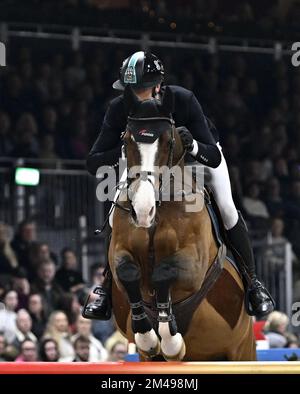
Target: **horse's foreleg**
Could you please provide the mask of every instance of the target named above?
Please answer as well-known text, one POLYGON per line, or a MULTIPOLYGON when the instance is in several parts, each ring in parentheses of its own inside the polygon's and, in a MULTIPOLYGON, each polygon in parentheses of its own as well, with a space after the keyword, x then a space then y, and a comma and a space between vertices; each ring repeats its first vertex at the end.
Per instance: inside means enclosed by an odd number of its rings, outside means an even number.
POLYGON ((116 270, 117 277, 122 284, 128 295, 132 316, 132 329, 134 333, 136 345, 141 353, 146 357, 152 357, 157 355, 160 350, 160 345, 159 340, 145 311, 143 304, 140 288, 140 276, 141 278, 140 268, 131 260, 129 256, 124 256, 119 261, 116 270))
POLYGON ((170 295, 170 286, 177 278, 178 274, 178 270, 171 259, 164 259, 166 260, 154 268, 152 278, 152 282, 156 292, 156 303, 158 311, 158 318, 159 326, 158 331, 161 338, 161 350, 164 357, 167 361, 181 360, 185 354, 185 344, 181 334, 177 332, 177 327, 174 315, 172 313, 172 309, 170 295))

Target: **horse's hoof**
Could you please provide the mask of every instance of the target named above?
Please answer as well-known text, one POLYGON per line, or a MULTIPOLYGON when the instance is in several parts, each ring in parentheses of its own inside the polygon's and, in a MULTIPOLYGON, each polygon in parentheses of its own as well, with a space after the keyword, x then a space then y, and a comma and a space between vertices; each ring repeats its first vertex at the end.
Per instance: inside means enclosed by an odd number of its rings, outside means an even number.
POLYGON ((154 357, 155 357, 160 354, 161 346, 160 347, 160 342, 161 341, 157 340, 157 346, 156 344, 155 348, 151 348, 147 351, 141 350, 143 349, 137 348, 137 349, 140 355, 146 360, 150 360, 154 357))
POLYGON ((182 345, 180 351, 175 355, 168 355, 163 352, 162 353, 162 354, 166 361, 181 361, 184 357, 186 352, 186 348, 185 343, 183 340, 182 345))

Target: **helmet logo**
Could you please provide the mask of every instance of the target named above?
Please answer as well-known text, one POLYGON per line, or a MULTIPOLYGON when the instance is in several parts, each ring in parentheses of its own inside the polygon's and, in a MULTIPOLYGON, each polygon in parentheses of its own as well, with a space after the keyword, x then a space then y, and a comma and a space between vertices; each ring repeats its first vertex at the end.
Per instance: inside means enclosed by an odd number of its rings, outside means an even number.
POLYGON ((160 71, 161 69, 161 67, 159 63, 159 60, 154 60, 154 64, 155 64, 157 70, 160 71))
POLYGON ((136 82, 136 75, 135 68, 132 66, 128 66, 124 75, 124 81, 125 85, 127 83, 135 84, 136 82))

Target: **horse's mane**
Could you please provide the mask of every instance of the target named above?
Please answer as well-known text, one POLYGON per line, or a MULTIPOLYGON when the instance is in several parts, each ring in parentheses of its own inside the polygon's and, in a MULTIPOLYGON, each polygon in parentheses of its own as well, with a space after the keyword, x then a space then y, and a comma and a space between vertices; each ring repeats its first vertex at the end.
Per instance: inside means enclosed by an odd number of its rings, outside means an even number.
POLYGON ((154 98, 150 99, 149 99, 141 101, 140 102, 138 106, 134 112, 134 117, 147 118, 162 116, 161 105, 159 100, 154 98))

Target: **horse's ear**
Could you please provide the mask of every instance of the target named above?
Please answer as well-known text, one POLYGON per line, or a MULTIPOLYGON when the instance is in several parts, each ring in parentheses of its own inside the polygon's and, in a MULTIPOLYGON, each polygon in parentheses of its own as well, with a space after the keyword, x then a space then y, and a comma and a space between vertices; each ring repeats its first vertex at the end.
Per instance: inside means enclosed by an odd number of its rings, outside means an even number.
POLYGON ((132 89, 131 86, 127 85, 125 88, 124 93, 124 103, 125 111, 127 115, 133 114, 137 108, 139 106, 140 102, 138 98, 132 89))
POLYGON ((170 88, 167 86, 166 86, 162 101, 162 109, 164 113, 168 116, 174 112, 174 95, 170 88))

